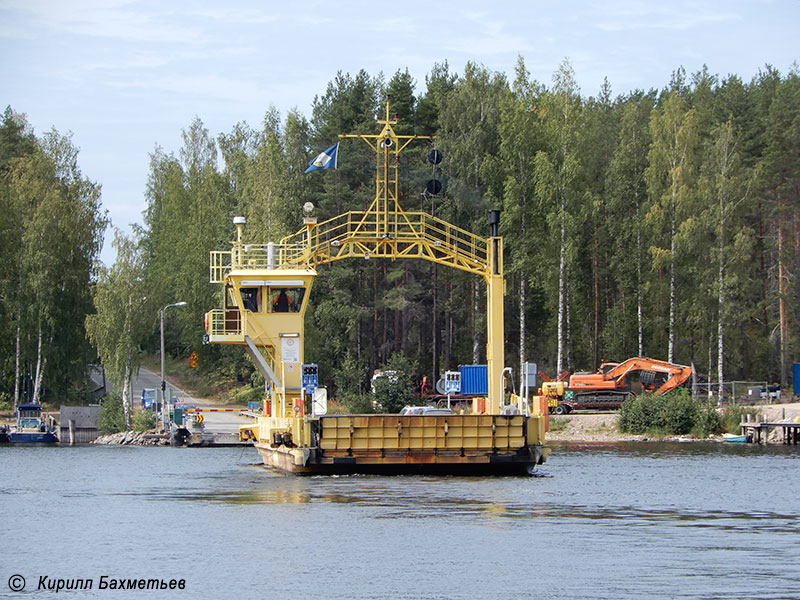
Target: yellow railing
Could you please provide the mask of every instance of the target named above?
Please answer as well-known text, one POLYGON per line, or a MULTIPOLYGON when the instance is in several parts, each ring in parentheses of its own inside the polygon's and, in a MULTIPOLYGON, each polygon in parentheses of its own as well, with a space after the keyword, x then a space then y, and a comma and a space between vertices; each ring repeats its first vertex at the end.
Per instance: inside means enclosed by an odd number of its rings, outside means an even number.
POLYGON ((224 251, 210 251, 210 283, 224 283, 226 274, 231 268, 252 269, 276 269, 295 268, 306 263, 306 249, 305 244, 294 244, 287 246, 280 244, 268 243, 270 244, 248 244, 241 246, 240 251, 235 245, 232 250, 224 251))
POLYGON ((208 312, 208 316, 207 333, 213 336, 230 335, 243 335, 242 320, 238 309, 215 309, 208 312))
POLYGON ((302 230, 285 238, 278 244, 249 244, 227 251, 211 251, 210 283, 223 283, 227 272, 232 268, 253 269, 275 269, 304 268, 351 257, 372 258, 420 258, 484 276, 488 270, 488 240, 423 212, 393 212, 386 214, 376 211, 350 211, 321 223, 302 230))
POLYGON ((282 261, 289 265, 316 265, 349 257, 421 258, 478 274, 485 274, 488 267, 488 240, 422 212, 408 212, 350 211, 314 226, 309 234, 305 229, 281 240, 280 248, 293 249, 282 254, 282 261))

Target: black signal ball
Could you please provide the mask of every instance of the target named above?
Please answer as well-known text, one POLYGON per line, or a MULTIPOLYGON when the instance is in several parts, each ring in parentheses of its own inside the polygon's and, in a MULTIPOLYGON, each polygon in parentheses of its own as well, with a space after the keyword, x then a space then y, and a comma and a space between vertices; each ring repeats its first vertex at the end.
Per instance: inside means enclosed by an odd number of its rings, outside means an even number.
POLYGON ((428 154, 428 159, 430 163, 434 165, 438 165, 443 159, 443 155, 441 151, 437 149, 432 149, 428 154))
POLYGON ((435 196, 440 194, 442 190, 442 183, 438 180, 432 179, 427 182, 426 186, 426 190, 428 194, 435 196))

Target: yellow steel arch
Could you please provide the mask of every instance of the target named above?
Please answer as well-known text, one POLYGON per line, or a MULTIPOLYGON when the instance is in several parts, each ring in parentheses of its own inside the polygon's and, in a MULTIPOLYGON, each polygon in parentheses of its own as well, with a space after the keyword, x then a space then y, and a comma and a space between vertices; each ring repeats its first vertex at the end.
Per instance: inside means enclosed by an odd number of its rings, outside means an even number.
POLYGON ((364 140, 376 152, 376 196, 367 211, 351 211, 320 223, 314 218, 306 217, 304 229, 283 239, 273 251, 276 255, 276 264, 286 267, 310 267, 346 258, 419 258, 482 276, 487 285, 487 355, 489 403, 482 412, 498 415, 503 398, 502 372, 504 367, 503 299, 505 291, 502 255, 502 238, 498 236, 483 238, 423 212, 405 212, 398 202, 398 173, 399 153, 415 140, 434 139, 429 136, 397 135, 392 127, 398 120, 390 118, 390 103, 388 98, 385 105, 385 118, 378 121, 382 128, 378 135, 348 134, 339 138, 358 138, 364 140))

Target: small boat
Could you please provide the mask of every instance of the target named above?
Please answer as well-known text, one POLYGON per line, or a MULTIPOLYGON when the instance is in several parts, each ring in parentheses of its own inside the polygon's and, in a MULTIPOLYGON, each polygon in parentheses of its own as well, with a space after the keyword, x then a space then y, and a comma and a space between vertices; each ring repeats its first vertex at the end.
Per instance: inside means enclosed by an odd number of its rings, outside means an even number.
POLYGON ((731 443, 748 443, 752 441, 752 436, 748 435, 740 435, 725 433, 723 436, 723 441, 731 443))
POLYGON ((17 421, 16 425, 12 425, 7 434, 9 443, 55 443, 59 441, 54 430, 48 427, 42 417, 42 408, 40 404, 20 404, 17 410, 17 421))

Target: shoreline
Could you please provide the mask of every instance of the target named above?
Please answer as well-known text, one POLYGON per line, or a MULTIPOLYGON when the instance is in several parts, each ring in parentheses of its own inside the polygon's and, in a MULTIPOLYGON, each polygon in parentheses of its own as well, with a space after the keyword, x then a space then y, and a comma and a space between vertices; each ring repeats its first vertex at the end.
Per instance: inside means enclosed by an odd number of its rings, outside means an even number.
POLYGON ((116 445, 139 446, 170 446, 169 439, 158 435, 156 429, 143 432, 127 431, 109 434, 102 434, 89 443, 95 445, 116 445))
MULTIPOLYGON (((623 433, 618 430, 619 412, 594 413, 574 412, 567 415, 549 417, 551 430, 546 434, 546 440, 556 442, 641 442, 645 441, 662 442, 724 442, 722 435, 713 435, 700 438, 689 435, 674 435, 661 437, 644 434, 633 434, 623 433), (559 424, 557 430, 553 430, 553 424, 559 424)), ((794 421, 800 417, 800 402, 747 406, 745 412, 754 415, 764 415, 767 421, 794 421)), ((770 437, 769 442, 780 443, 780 432, 774 431, 770 437)))

